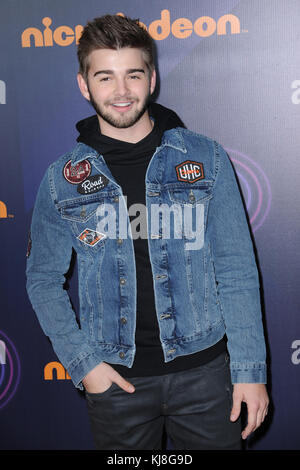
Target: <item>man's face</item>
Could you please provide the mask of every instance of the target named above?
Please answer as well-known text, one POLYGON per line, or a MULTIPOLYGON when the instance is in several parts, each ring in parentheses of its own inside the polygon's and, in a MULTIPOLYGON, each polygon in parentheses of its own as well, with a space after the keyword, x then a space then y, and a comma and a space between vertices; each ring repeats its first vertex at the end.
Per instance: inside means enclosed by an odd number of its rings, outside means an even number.
POLYGON ((142 49, 124 48, 119 50, 103 49, 93 51, 89 57, 89 62, 90 66, 86 83, 80 75, 78 81, 82 94, 90 101, 99 117, 100 125, 111 126, 119 129, 123 129, 138 125, 144 118, 149 103, 149 99, 155 88, 155 72, 149 77, 149 71, 143 58, 142 49))

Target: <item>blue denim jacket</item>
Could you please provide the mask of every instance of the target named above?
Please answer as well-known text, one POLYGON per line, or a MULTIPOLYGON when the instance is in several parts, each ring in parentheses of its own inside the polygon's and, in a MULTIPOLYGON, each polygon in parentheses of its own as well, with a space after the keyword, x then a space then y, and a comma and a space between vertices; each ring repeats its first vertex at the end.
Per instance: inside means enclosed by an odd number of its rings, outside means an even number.
MULTIPOLYGON (((165 363, 179 356, 191 354, 211 346, 227 334, 232 382, 266 383, 265 344, 262 324, 258 275, 246 216, 232 167, 227 155, 221 146, 213 140, 181 128, 165 131, 161 145, 156 150, 148 166, 146 174, 146 198, 148 245, 152 269, 156 311, 165 363)), ((64 155, 49 167, 39 188, 31 224, 31 251, 27 261, 27 291, 42 328, 51 341, 57 355, 78 388, 82 389, 82 378, 101 361, 132 367, 135 354, 136 300, 136 277, 133 241, 125 198, 120 187, 111 174, 103 157, 90 147, 79 143, 72 152, 64 155), (63 288, 73 249, 77 254, 80 310, 78 323, 67 293, 63 288)))

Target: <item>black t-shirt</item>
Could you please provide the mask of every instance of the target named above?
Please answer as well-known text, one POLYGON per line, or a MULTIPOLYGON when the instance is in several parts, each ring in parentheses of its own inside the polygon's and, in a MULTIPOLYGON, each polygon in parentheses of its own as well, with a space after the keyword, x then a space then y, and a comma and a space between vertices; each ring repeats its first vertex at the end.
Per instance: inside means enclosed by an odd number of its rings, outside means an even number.
POLYGON ((137 311, 135 340, 136 344, 136 353, 132 369, 121 365, 111 364, 124 377, 159 375, 188 369, 209 362, 226 348, 225 340, 221 340, 213 346, 197 353, 178 357, 165 364, 159 336, 159 328, 156 314, 151 263, 150 263, 146 233, 145 211, 130 214, 134 204, 142 204, 145 208, 145 176, 148 165, 156 149, 160 145, 163 132, 170 128, 184 126, 176 113, 158 104, 152 104, 149 110, 150 115, 154 122, 154 126, 151 132, 143 139, 137 143, 130 143, 110 138, 101 134, 97 117, 96 115, 79 122, 76 126, 80 134, 77 140, 93 148, 102 155, 113 176, 122 189, 124 197, 126 195, 131 224, 136 235, 140 232, 140 236, 133 239, 136 264, 137 286, 137 311))

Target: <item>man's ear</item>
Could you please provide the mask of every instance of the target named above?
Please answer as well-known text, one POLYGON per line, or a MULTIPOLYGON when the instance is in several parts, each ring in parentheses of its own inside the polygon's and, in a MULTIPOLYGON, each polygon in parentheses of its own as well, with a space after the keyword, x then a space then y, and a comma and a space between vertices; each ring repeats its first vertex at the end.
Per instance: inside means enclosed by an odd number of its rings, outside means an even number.
POLYGON ((77 80, 79 88, 81 92, 84 97, 85 98, 90 101, 90 95, 88 89, 87 84, 85 80, 81 74, 79 72, 77 75, 77 80))
POLYGON ((156 86, 156 72, 155 68, 154 68, 151 74, 150 81, 150 92, 152 95, 154 91, 156 86))

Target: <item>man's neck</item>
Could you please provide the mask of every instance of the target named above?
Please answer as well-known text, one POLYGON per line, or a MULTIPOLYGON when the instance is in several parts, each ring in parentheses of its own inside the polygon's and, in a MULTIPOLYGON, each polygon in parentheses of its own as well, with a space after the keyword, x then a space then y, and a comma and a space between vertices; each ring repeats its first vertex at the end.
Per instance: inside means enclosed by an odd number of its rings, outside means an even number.
POLYGON ((112 126, 105 121, 98 115, 98 118, 101 134, 118 140, 130 143, 136 143, 140 141, 148 135, 152 131, 154 123, 150 118, 148 112, 146 112, 137 123, 132 126, 128 128, 117 128, 112 126))

